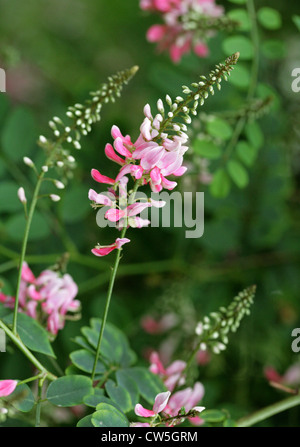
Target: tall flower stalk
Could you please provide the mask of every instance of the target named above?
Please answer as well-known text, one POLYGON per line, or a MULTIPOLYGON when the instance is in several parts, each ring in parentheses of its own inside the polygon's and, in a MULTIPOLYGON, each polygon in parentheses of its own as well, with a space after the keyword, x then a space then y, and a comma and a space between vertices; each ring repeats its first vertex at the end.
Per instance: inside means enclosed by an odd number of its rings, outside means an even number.
MULTIPOLYGON (((53 133, 53 139, 48 139, 42 135, 39 138, 39 144, 44 150, 46 154, 46 160, 39 173, 33 162, 28 157, 24 157, 24 163, 33 169, 37 176, 37 181, 35 186, 26 221, 19 263, 15 300, 13 323, 12 331, 15 335, 17 332, 17 324, 22 268, 25 258, 29 234, 42 183, 45 179, 53 182, 56 188, 63 189, 65 185, 59 180, 46 177, 46 175, 51 168, 56 168, 58 174, 65 182, 71 175, 72 170, 75 166, 75 158, 70 154, 70 149, 81 149, 80 139, 91 131, 91 126, 101 119, 100 114, 103 103, 114 102, 116 97, 120 96, 123 85, 127 83, 136 72, 138 68, 133 66, 133 68, 120 72, 108 78, 108 82, 102 85, 99 90, 95 92, 91 92, 91 98, 87 100, 84 104, 76 104, 68 109, 66 113, 66 122, 59 117, 55 117, 48 123, 53 133)), ((59 200, 60 196, 56 194, 49 194, 50 199, 55 202, 59 200)))
POLYGON ((147 226, 151 223, 139 215, 143 210, 149 207, 161 207, 166 204, 162 201, 157 201, 150 199, 143 201, 135 197, 139 186, 148 184, 153 192, 159 192, 163 189, 171 190, 175 188, 177 183, 167 177, 171 176, 180 177, 188 170, 183 164, 183 157, 188 148, 186 144, 188 140, 186 124, 190 124, 192 120, 191 115, 197 115, 198 107, 203 105, 209 94, 214 94, 214 87, 220 90, 222 78, 226 80, 238 59, 240 53, 236 53, 226 59, 225 64, 219 64, 210 73, 208 77, 201 76, 199 81, 191 84, 191 88, 184 85, 182 89, 185 99, 178 95, 174 101, 166 94, 165 105, 160 98, 157 102, 157 113, 153 117, 149 103, 144 108, 145 117, 140 127, 140 133, 137 139, 133 144, 129 135, 123 136, 118 126, 113 126, 111 133, 115 143, 105 145, 105 155, 121 167, 115 179, 110 178, 102 174, 97 169, 92 169, 91 175, 96 182, 109 185, 107 194, 99 193, 91 189, 88 194, 94 209, 105 207, 105 219, 116 224, 122 235, 110 245, 106 246, 98 245, 91 250, 94 255, 101 257, 109 254, 115 248, 117 252, 110 279, 106 301, 91 378, 95 378, 96 367, 101 351, 101 345, 116 275, 120 260, 121 247, 131 241, 125 237, 126 232, 129 227, 139 228, 147 226), (127 193, 128 174, 134 182, 133 190, 127 193))

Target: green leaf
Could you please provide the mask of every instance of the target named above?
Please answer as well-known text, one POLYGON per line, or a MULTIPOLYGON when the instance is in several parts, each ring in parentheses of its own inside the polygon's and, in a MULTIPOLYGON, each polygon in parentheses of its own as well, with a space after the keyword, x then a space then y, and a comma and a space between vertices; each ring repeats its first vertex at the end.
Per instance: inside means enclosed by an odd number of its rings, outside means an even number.
POLYGON ((94 425, 92 423, 92 419, 93 415, 91 414, 84 417, 77 422, 76 427, 94 427, 94 425))
MULTIPOLYGON (((135 353, 131 350, 127 339, 123 332, 111 323, 106 323, 103 335, 103 338, 107 341, 107 345, 109 346, 108 358, 125 367, 131 365, 136 359, 135 353)), ((91 324, 93 329, 98 335, 101 328, 102 323, 101 319, 91 318, 91 324)))
POLYGON ((252 41, 249 38, 242 35, 237 35, 228 37, 223 41, 222 46, 223 50, 226 55, 230 55, 236 52, 240 52, 240 60, 248 60, 252 58, 254 53, 252 41))
POLYGON ((2 147, 5 154, 15 161, 20 161, 25 156, 30 155, 35 146, 36 136, 36 128, 34 119, 31 110, 23 107, 20 107, 15 109, 9 117, 4 127, 1 138, 2 147))
POLYGON ((210 191, 212 195, 219 198, 223 198, 227 196, 230 190, 230 181, 227 173, 225 169, 224 168, 220 168, 213 174, 213 179, 210 185, 210 191))
POLYGON ((230 125, 223 119, 219 118, 215 118, 210 121, 208 121, 207 126, 207 131, 210 135, 223 140, 227 140, 231 137, 232 133, 232 129, 230 125))
POLYGON ((237 29, 241 31, 249 31, 251 28, 251 23, 249 17, 246 10, 241 8, 237 8, 239 9, 234 9, 232 10, 227 14, 229 18, 238 22, 239 22, 239 25, 237 29))
POLYGON ((1 182, 0 195, 0 212, 11 212, 18 211, 23 209, 23 205, 20 202, 17 194, 18 188, 17 184, 11 181, 4 181, 6 182, 1 182))
MULTIPOLYGON (((88 373, 91 373, 93 369, 94 364, 95 354, 91 353, 91 352, 84 349, 74 351, 70 354, 70 358, 73 364, 78 368, 88 373)), ((106 369, 102 362, 99 359, 96 366, 96 373, 103 373, 106 369)))
POLYGON ((231 73, 229 80, 233 85, 242 89, 247 89, 249 85, 250 81, 250 73, 249 68, 245 65, 241 63, 239 63, 231 73))
POLYGON ((247 0, 228 0, 232 3, 239 4, 245 4, 247 0))
POLYGON ((93 413, 92 418, 92 422, 95 427, 129 427, 129 422, 123 413, 118 410, 113 406, 105 403, 102 403, 97 406, 97 411, 93 413))
POLYGON ((230 176, 234 182, 239 188, 243 188, 248 184, 249 180, 248 174, 245 168, 238 161, 234 160, 230 160, 227 164, 227 168, 230 175, 230 176))
POLYGON ((128 412, 134 408, 129 392, 122 386, 118 384, 111 380, 107 380, 107 381, 105 385, 105 389, 110 398, 117 404, 124 413, 128 412))
POLYGON ((294 15, 293 14, 292 19, 294 23, 300 32, 300 16, 298 15, 294 15))
POLYGON ((196 153, 201 156, 210 159, 216 159, 220 157, 221 155, 221 149, 214 142, 207 138, 203 139, 198 139, 193 142, 193 148, 195 152, 196 153))
POLYGON ((9 400, 10 400, 12 405, 18 410, 22 412, 27 412, 31 411, 31 410, 35 404, 35 400, 33 394, 31 390, 27 384, 21 384, 16 387, 16 388, 13 393, 9 396, 9 400))
POLYGON ((259 125, 256 121, 254 121, 246 124, 245 129, 245 133, 250 144, 254 147, 258 149, 261 148, 264 142, 264 136, 261 129, 259 125))
POLYGON ((47 399, 53 404, 59 406, 65 407, 69 407, 83 403, 84 397, 89 395, 93 393, 92 383, 91 379, 85 376, 79 375, 70 375, 61 377, 50 383, 47 392, 47 399))
POLYGON ((103 395, 98 394, 100 393, 95 393, 94 395, 90 395, 85 397, 84 399, 84 403, 88 406, 93 407, 97 409, 98 405, 101 403, 105 403, 110 405, 114 407, 118 410, 121 411, 121 409, 116 402, 115 402, 109 398, 103 395))
MULTIPOLYGON (((55 357, 54 353, 49 340, 47 331, 34 319, 27 315, 22 313, 18 313, 17 326, 17 331, 22 341, 30 350, 42 353, 50 356, 55 357)), ((13 324, 13 314, 11 313, 2 320, 7 324, 13 324)))
POLYGON ((139 401, 139 391, 138 387, 132 378, 122 369, 116 372, 116 375, 117 383, 121 386, 126 389, 130 396, 132 405, 132 409, 139 401))
POLYGON ((165 386, 160 378, 152 373, 148 369, 141 367, 136 367, 123 370, 123 374, 128 376, 132 380, 134 381, 137 387, 140 394, 148 403, 153 404, 155 399, 156 395, 166 390, 165 386))
POLYGON ((204 419, 206 423, 207 422, 214 423, 225 421, 224 420, 226 417, 224 413, 222 411, 218 410, 215 410, 211 409, 213 410, 205 410, 201 412, 201 419, 204 419))
POLYGON ((252 166, 257 156, 257 149, 252 146, 251 146, 245 141, 239 141, 236 146, 236 152, 239 158, 242 162, 248 166, 252 166))
MULTIPOLYGON (((46 238, 50 233, 50 228, 48 223, 43 216, 39 211, 35 211, 32 221, 31 227, 29 235, 29 240, 34 241, 46 238)), ((6 230, 8 234, 13 240, 18 241, 22 241, 23 239, 25 224, 26 223, 24 213, 24 211, 13 216, 7 220, 6 225, 6 230)))
POLYGON ((272 8, 268 7, 261 7, 257 12, 257 17, 260 24, 267 29, 272 30, 276 30, 280 28, 281 28, 282 22, 282 21, 280 13, 276 10, 272 8))

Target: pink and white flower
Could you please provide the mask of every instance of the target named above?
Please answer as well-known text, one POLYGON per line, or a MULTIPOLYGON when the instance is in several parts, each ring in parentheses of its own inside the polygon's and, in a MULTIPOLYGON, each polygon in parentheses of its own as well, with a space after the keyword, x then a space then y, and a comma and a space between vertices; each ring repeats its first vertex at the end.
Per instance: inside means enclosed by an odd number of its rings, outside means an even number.
POLYGON ((5 397, 11 394, 12 394, 16 387, 18 382, 15 380, 1 380, 0 383, 0 397, 5 397))

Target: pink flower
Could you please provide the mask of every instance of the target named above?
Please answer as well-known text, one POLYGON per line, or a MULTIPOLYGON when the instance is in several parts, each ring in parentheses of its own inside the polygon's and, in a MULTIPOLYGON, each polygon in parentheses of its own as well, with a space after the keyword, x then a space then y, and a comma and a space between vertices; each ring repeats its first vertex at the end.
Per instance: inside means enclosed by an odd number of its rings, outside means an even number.
POLYGON ((18 382, 15 380, 3 380, 1 381, 0 382, 0 397, 5 397, 11 394, 12 394, 16 387, 18 382))
POLYGON ((124 238, 117 238, 115 242, 113 244, 106 246, 101 246, 99 245, 95 248, 91 250, 93 254, 100 257, 105 256, 115 249, 119 249, 126 243, 130 242, 130 239, 124 238))
MULTIPOLYGON (((192 409, 200 413, 206 407, 196 406, 203 397, 204 393, 204 387, 200 382, 196 382, 193 388, 189 387, 183 390, 178 391, 173 394, 170 399, 166 408, 165 407, 165 412, 171 416, 177 416, 181 408, 184 407, 186 413, 190 412, 192 409)), ((200 425, 204 422, 197 416, 195 417, 189 417, 188 419, 195 425, 200 425)))
POLYGON ((116 181, 106 176, 101 174, 98 170, 94 169, 92 169, 91 174, 94 180, 100 183, 104 183, 114 185, 115 182, 116 181))
POLYGON ((270 366, 265 367, 264 370, 264 374, 268 381, 286 385, 293 386, 299 386, 300 384, 300 363, 298 362, 289 367, 282 376, 272 367, 270 366))
MULTIPOLYGON (((55 335, 57 334, 58 330, 63 328, 65 323, 65 315, 69 312, 75 312, 79 310, 80 302, 74 299, 78 292, 78 288, 71 276, 67 274, 60 276, 59 273, 49 270, 45 270, 36 278, 27 264, 23 262, 19 299, 19 307, 18 311, 25 313, 31 317, 41 321, 42 325, 46 320, 48 331, 55 335)), ((7 307, 14 308, 15 298, 0 293, 0 300, 7 307)))
POLYGON ((168 51, 173 62, 179 63, 183 55, 193 50, 198 57, 206 57, 208 53, 208 48, 204 40, 213 36, 215 32, 202 30, 200 37, 197 29, 193 29, 184 25, 189 22, 183 19, 188 18, 188 14, 209 17, 218 17, 224 14, 224 8, 215 4, 215 0, 141 0, 140 7, 145 10, 156 12, 162 20, 163 24, 156 24, 150 27, 146 35, 148 42, 157 42, 157 47, 159 51, 168 51))
POLYGON ((170 313, 165 315, 159 320, 158 321, 149 315, 144 316, 141 321, 141 325, 146 332, 150 334, 159 334, 163 333, 171 328, 176 324, 177 320, 177 318, 175 314, 170 313))
POLYGON ((173 391, 174 387, 177 385, 183 385, 185 382, 185 376, 182 374, 186 367, 186 362, 179 360, 175 361, 172 363, 165 369, 159 357, 158 353, 154 351, 151 353, 150 358, 151 366, 150 364, 149 370, 153 373, 159 375, 163 380, 165 385, 169 391, 173 391))
POLYGON ((155 399, 154 405, 152 410, 145 409, 141 404, 136 404, 135 409, 136 416, 137 415, 143 417, 152 417, 156 416, 165 409, 166 406, 168 402, 171 392, 169 391, 165 392, 163 392, 158 394, 155 399))

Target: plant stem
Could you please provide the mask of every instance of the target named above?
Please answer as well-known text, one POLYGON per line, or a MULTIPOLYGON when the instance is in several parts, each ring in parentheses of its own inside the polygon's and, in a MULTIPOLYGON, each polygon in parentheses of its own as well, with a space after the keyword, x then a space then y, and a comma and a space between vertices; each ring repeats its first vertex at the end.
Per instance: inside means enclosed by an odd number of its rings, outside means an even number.
POLYGON ((36 409, 36 418, 35 427, 40 427, 41 408, 42 393, 43 383, 43 379, 40 379, 38 385, 38 393, 36 409))
MULTIPOLYGON (((97 363, 100 353, 101 344, 108 313, 111 298, 115 280, 120 260, 121 254, 121 249, 118 249, 117 252, 113 268, 111 274, 108 289, 107 295, 102 321, 101 327, 98 340, 97 346, 91 378, 93 382, 95 376, 97 363)), ((133 203, 135 195, 139 186, 139 181, 136 181, 132 193, 130 197, 129 204, 133 203)), ((125 225, 122 230, 120 238, 124 238, 127 230, 127 226, 125 225)))
POLYGON ((23 353, 38 370, 46 377, 50 380, 55 380, 57 376, 55 376, 46 369, 23 343, 18 336, 13 333, 0 319, 0 326, 5 332, 8 336, 13 342, 23 353))
POLYGON ((22 267, 25 257, 28 239, 30 228, 38 197, 39 192, 44 175, 44 172, 42 171, 39 176, 33 195, 25 227, 23 240, 20 259, 19 264, 19 269, 17 283, 14 311, 13 324, 12 332, 16 335, 17 331, 17 320, 19 300, 19 296, 21 280, 22 272, 22 267))
POLYGON ((269 406, 257 411, 256 412, 237 421, 236 426, 239 427, 249 427, 270 417, 286 410, 294 407, 300 404, 300 393, 295 396, 289 397, 269 406))

